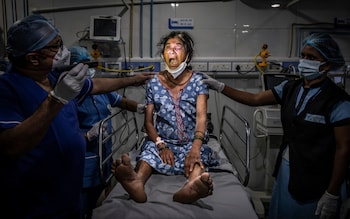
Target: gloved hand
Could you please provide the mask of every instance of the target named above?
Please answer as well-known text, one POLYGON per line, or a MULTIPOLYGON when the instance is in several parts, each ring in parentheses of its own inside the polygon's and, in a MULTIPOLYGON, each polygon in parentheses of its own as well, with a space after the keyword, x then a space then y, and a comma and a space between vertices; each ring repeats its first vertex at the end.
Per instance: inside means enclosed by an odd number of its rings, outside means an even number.
POLYGON ((337 208, 339 196, 336 196, 331 194, 326 191, 318 202, 317 207, 315 213, 315 215, 320 215, 320 219, 332 219, 336 217, 337 211, 338 208, 337 208))
POLYGON ((86 77, 88 66, 83 64, 84 63, 80 63, 73 68, 69 71, 61 73, 61 74, 53 90, 50 92, 52 96, 56 98, 61 102, 64 104, 66 104, 72 99, 78 95, 82 88, 84 84, 86 77))
POLYGON ((142 114, 145 112, 146 108, 146 104, 137 104, 137 113, 142 114))
MULTIPOLYGON (((102 121, 98 121, 100 122, 95 123, 93 126, 86 134, 88 141, 92 141, 92 140, 96 139, 99 134, 99 128, 102 121)), ((108 135, 107 124, 108 123, 104 123, 102 128, 103 136, 106 137, 108 135)))
POLYGON ((203 74, 206 79, 204 79, 200 82, 208 84, 209 88, 213 89, 221 93, 223 90, 225 86, 226 85, 222 82, 220 82, 214 79, 208 75, 204 73, 205 74, 203 74))

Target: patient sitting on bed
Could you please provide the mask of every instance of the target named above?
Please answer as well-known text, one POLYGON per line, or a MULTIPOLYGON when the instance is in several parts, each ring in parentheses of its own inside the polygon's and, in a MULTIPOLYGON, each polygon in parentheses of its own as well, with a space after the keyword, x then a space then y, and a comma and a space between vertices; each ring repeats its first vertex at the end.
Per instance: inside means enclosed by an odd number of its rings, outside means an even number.
POLYGON ((213 194, 213 183, 207 170, 209 166, 215 166, 219 163, 211 157, 212 151, 206 143, 208 139, 208 134, 206 127, 208 88, 205 84, 200 84, 204 74, 192 70, 188 65, 192 58, 193 52, 193 41, 190 35, 185 32, 174 31, 161 39, 159 45, 161 56, 165 62, 166 70, 156 75, 147 83, 146 94, 146 100, 147 106, 144 123, 148 138, 141 147, 141 151, 137 158, 137 164, 135 170, 131 163, 130 159, 127 154, 123 154, 120 160, 116 160, 113 165, 112 170, 117 180, 129 194, 130 198, 137 202, 142 203, 147 201, 147 195, 144 189, 144 185, 153 172, 169 175, 183 174, 187 177, 187 181, 182 188, 173 195, 173 200, 182 203, 190 203, 213 194))

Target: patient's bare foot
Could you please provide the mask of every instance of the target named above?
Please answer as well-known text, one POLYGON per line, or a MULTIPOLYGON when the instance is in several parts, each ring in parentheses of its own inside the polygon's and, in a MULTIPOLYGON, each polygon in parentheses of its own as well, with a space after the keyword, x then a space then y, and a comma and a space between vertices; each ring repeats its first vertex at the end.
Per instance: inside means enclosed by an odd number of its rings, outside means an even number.
POLYGON ((212 195, 213 188, 213 184, 209 174, 208 172, 205 172, 188 182, 177 192, 174 194, 173 199, 174 201, 186 204, 191 203, 201 198, 208 197, 206 196, 212 195))
POLYGON ((144 186, 143 182, 134 170, 133 166, 131 164, 130 159, 127 154, 123 154, 121 158, 121 162, 120 160, 116 160, 113 165, 112 167, 112 171, 118 182, 120 182, 123 187, 129 194, 130 198, 134 200, 136 202, 142 203, 147 201, 147 196, 144 190, 144 186))

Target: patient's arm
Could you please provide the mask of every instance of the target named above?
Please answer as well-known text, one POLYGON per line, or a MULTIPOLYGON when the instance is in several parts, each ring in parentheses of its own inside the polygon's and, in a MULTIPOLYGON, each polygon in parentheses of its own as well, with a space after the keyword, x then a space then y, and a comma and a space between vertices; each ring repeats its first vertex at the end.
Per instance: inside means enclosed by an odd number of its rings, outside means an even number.
MULTIPOLYGON (((204 138, 204 134, 206 130, 206 126, 207 104, 207 95, 200 95, 197 97, 196 114, 196 126, 195 131, 196 131, 195 135, 199 136, 204 138)), ((201 168, 204 169, 204 167, 201 161, 200 152, 200 151, 202 144, 202 140, 198 139, 194 139, 193 142, 192 147, 188 154, 186 155, 184 167, 185 175, 187 178, 189 175, 191 171, 192 173, 195 163, 199 163, 201 168)))
POLYGON ((158 137, 158 134, 154 126, 153 118, 154 104, 148 104, 145 112, 144 125, 146 132, 148 136, 152 141, 156 142, 156 138, 158 137))

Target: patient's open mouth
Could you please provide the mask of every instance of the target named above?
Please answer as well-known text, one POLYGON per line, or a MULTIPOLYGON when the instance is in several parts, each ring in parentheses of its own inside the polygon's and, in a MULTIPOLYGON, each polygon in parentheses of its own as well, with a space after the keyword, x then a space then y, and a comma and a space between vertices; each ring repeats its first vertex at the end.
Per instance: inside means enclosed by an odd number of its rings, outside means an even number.
POLYGON ((176 64, 177 64, 177 60, 174 58, 170 58, 169 60, 169 64, 173 65, 176 64))

